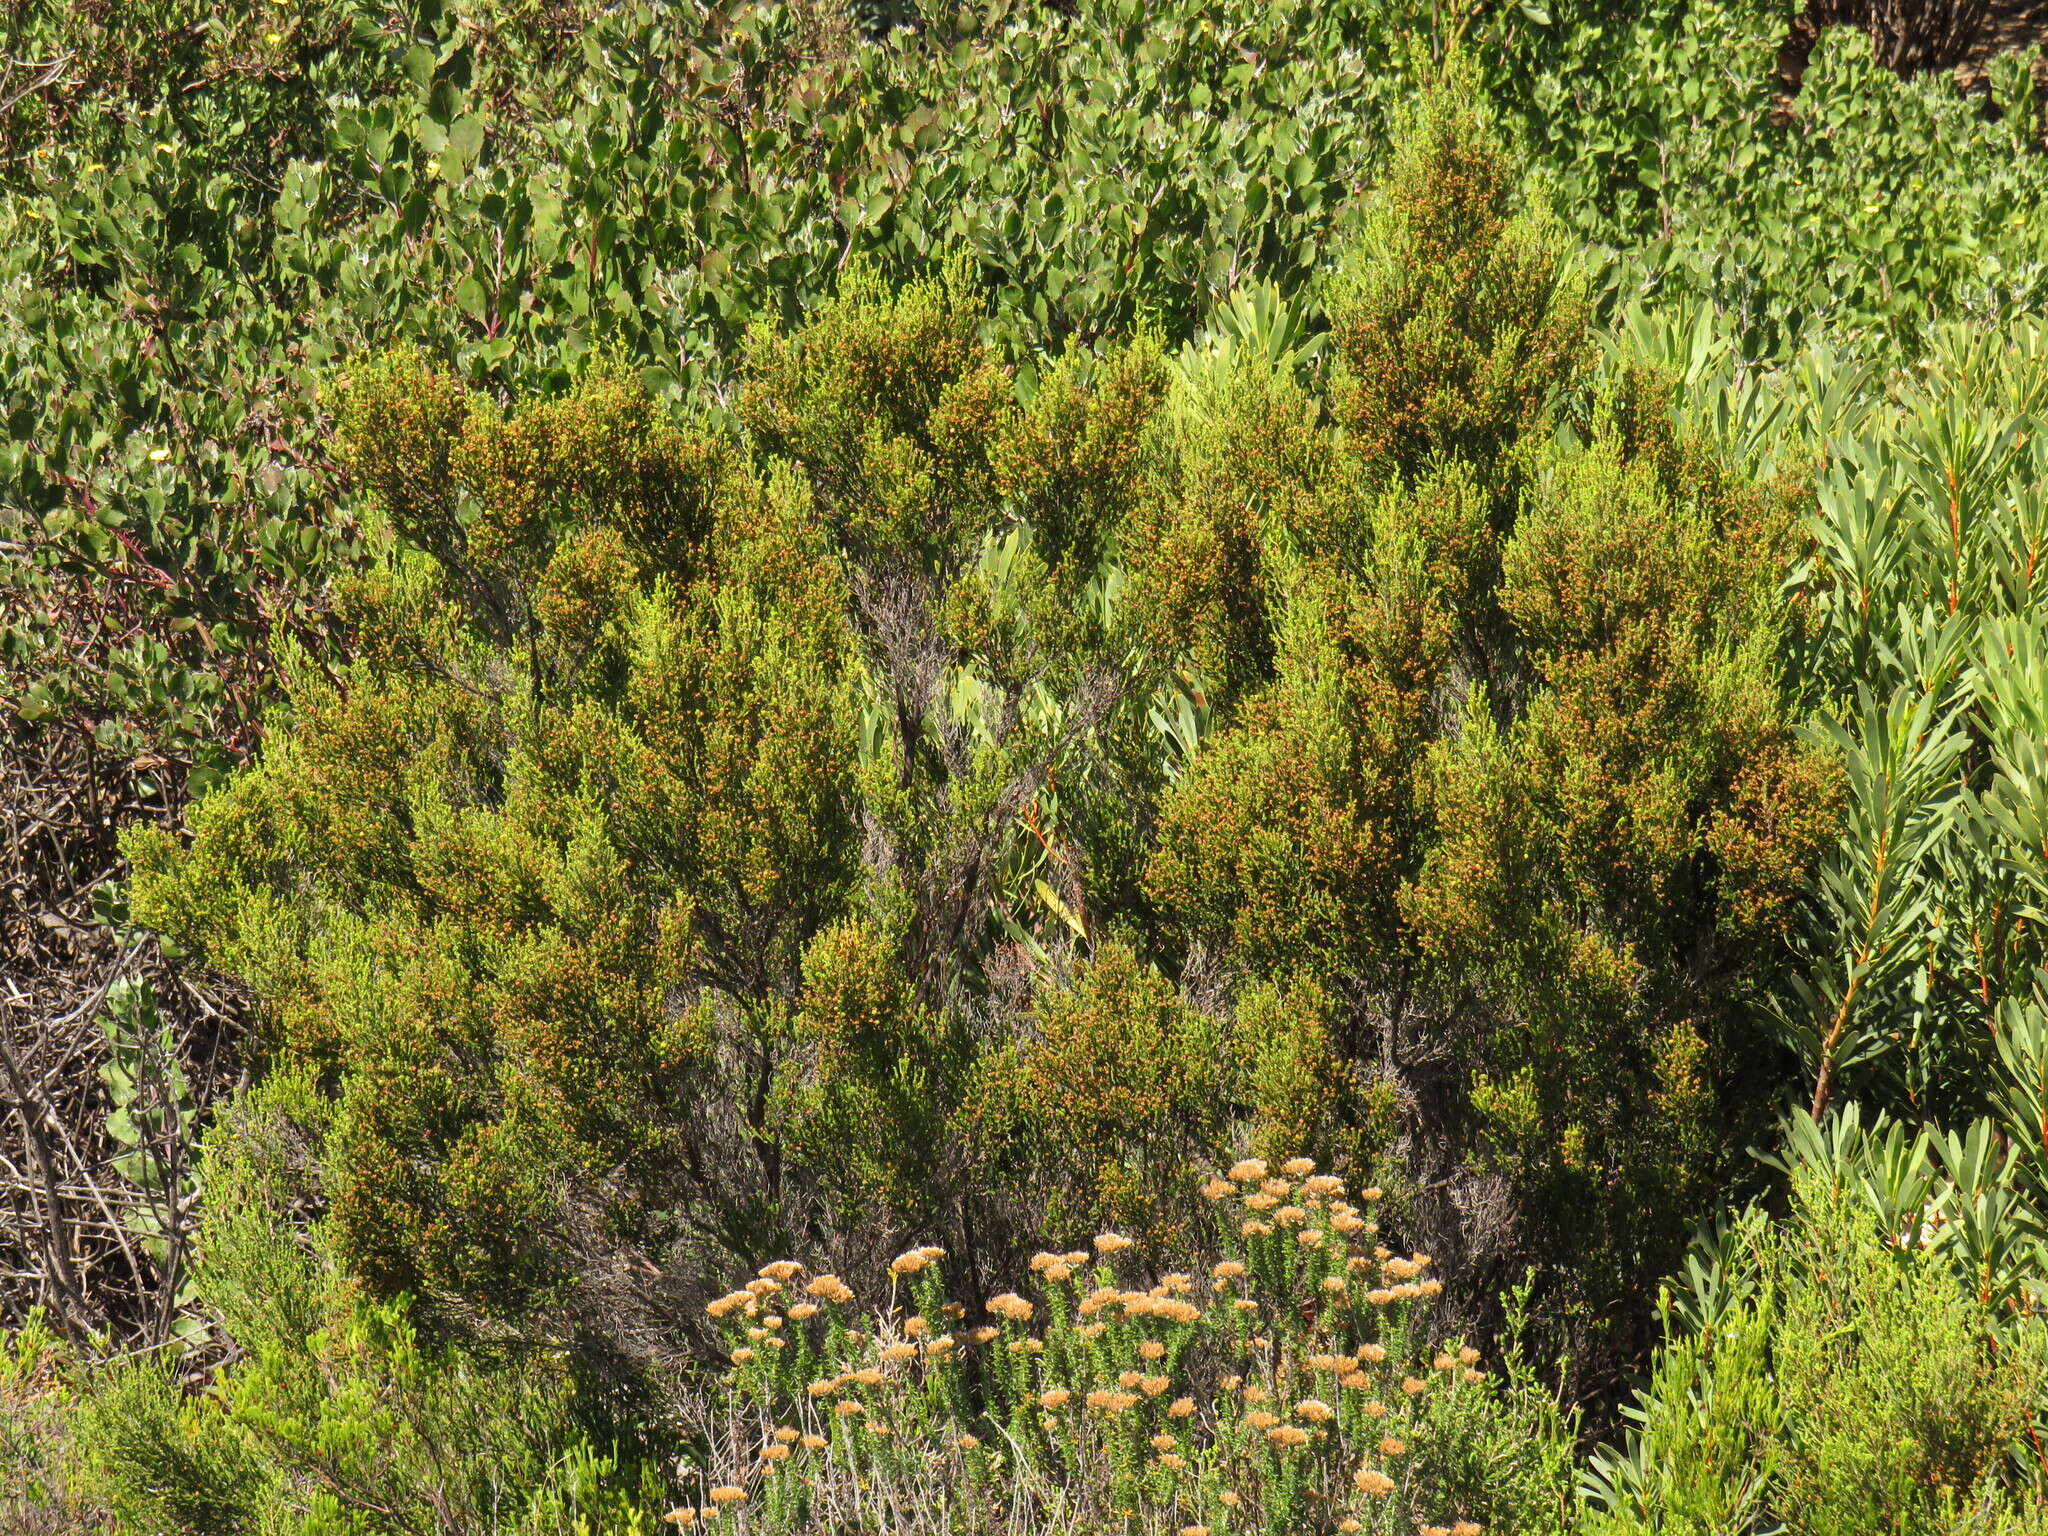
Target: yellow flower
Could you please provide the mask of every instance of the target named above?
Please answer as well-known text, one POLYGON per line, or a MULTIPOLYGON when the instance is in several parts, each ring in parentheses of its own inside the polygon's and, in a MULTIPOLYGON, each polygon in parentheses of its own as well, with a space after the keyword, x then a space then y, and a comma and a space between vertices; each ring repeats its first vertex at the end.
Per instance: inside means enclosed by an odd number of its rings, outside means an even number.
POLYGON ((1268 1166, 1263 1159, 1249 1158, 1234 1164, 1228 1172, 1228 1178, 1234 1182, 1245 1183, 1263 1181, 1268 1175, 1268 1166))
POLYGON ((1248 1427, 1255 1431, 1262 1431, 1278 1425, 1280 1421, 1277 1416, 1263 1409, 1256 1409, 1246 1415, 1244 1421, 1248 1427))
POLYGON ((1485 1373, 1476 1369, 1467 1369, 1462 1372, 1462 1379, 1468 1383, 1475 1384, 1485 1379, 1485 1373))
POLYGON ((1117 1305, 1124 1301, 1124 1293, 1114 1286, 1104 1286, 1098 1288, 1082 1299, 1077 1309, 1080 1316, 1090 1317, 1107 1307, 1117 1305))
POLYGON ((1384 1436, 1379 1443, 1378 1448, 1382 1455, 1390 1457, 1396 1457, 1405 1454, 1406 1448, 1404 1442, 1392 1436, 1384 1436))
POLYGON ((151 462, 160 463, 164 462, 172 456, 169 448, 160 446, 149 451, 148 457, 151 462))
POLYGON ((815 1303, 803 1302, 790 1306, 788 1315, 792 1320, 803 1322, 816 1315, 820 1309, 815 1303))
POLYGON ((747 1495, 743 1489, 730 1485, 722 1485, 711 1489, 709 1497, 714 1504, 725 1505, 742 1503, 746 1501, 747 1495))
POLYGON ((906 1337, 912 1339, 922 1338, 928 1332, 928 1324, 922 1316, 912 1316, 904 1322, 903 1331, 906 1337))
POLYGON ((857 1401, 848 1399, 840 1401, 836 1406, 836 1413, 843 1418, 849 1418, 865 1412, 863 1405, 857 1401))
POLYGON ((1303 1230, 1296 1234, 1296 1240, 1299 1245, 1307 1247, 1319 1247, 1324 1240, 1325 1234, 1319 1229, 1309 1228, 1303 1230))
POLYGON ((1270 1234, 1272 1230, 1271 1225, 1261 1221, 1248 1219, 1242 1223, 1240 1229, 1241 1235, 1249 1238, 1260 1237, 1270 1234))
POLYGON ((1159 1465, 1175 1471, 1184 1470, 1188 1464, 1184 1458, 1173 1452, 1160 1453, 1157 1459, 1159 1465))
POLYGON ((1242 1277, 1246 1272, 1246 1267, 1242 1262, 1227 1260, 1214 1265, 1212 1273, 1216 1279, 1226 1281, 1242 1277))
POLYGON ((662 1517, 665 1522, 686 1528, 693 1526, 697 1519, 697 1510, 691 1507, 686 1506, 673 1509, 662 1517))
POLYGON ((1370 1387, 1372 1381, 1368 1376, 1361 1372, 1354 1370, 1346 1373, 1339 1377, 1339 1384, 1347 1389, 1356 1390, 1362 1390, 1370 1387))
POLYGON ((1156 1397, 1163 1394, 1171 1384, 1169 1378, 1162 1375, 1145 1376, 1139 1384, 1140 1390, 1150 1397, 1156 1397))
POLYGON ((830 1394, 838 1389, 840 1382, 838 1378, 826 1378, 812 1381, 806 1388, 808 1395, 815 1399, 830 1394))
POLYGON ((1402 1391, 1409 1396, 1416 1396, 1421 1394, 1427 1389, 1427 1382, 1410 1376, 1404 1376, 1401 1385, 1402 1391))
POLYGON ((1097 1252, 1106 1256, 1121 1252, 1135 1245, 1133 1240, 1120 1234, 1112 1232, 1103 1232, 1094 1238, 1094 1247, 1097 1252))
POLYGON ((1127 1390, 1137 1387, 1143 1378, 1143 1373, 1136 1370, 1125 1370, 1119 1374, 1118 1385, 1127 1390))
POLYGON ((1268 1192, 1263 1191, 1246 1196, 1244 1202, 1247 1208, 1260 1211, 1270 1210, 1280 1204, 1280 1198, 1268 1192))
POLYGON ((755 1360, 755 1351, 750 1348, 742 1347, 731 1352, 730 1360, 736 1365, 745 1365, 755 1360))
POLYGON ((1281 1171, 1291 1177, 1300 1178, 1315 1173, 1316 1164, 1311 1158, 1297 1157, 1284 1162, 1281 1166, 1281 1171))
POLYGON ((916 1346, 908 1343, 897 1343, 885 1347, 881 1352, 881 1359, 886 1362, 897 1362, 915 1358, 917 1354, 916 1346))
POLYGON ((1346 1282, 1341 1276, 1331 1276, 1325 1278, 1322 1283, 1322 1289, 1326 1292, 1334 1295, 1343 1293, 1346 1289, 1346 1282))
POLYGON ((776 1428, 773 1438, 778 1442, 785 1445, 795 1443, 799 1438, 797 1430, 786 1426, 776 1428))
POLYGON ((978 1448, 981 1443, 978 1438, 970 1434, 963 1433, 958 1438, 956 1442, 957 1447, 964 1451, 971 1451, 978 1448))
POLYGON ((1196 1410, 1196 1406, 1193 1400, 1187 1397, 1182 1397, 1174 1400, 1167 1410, 1169 1418, 1184 1418, 1192 1416, 1196 1410))
POLYGON ((1210 1536, 1209 1526, 1193 1525, 1181 1529, 1179 1536, 1210 1536))
POLYGON ((833 1303, 844 1303, 853 1300, 853 1293, 838 1276, 828 1274, 815 1277, 805 1288, 806 1293, 821 1300, 833 1303))
POLYGON ((1166 1347, 1162 1341, 1148 1339, 1139 1344, 1139 1353, 1142 1359, 1148 1360, 1157 1360, 1163 1357, 1166 1351, 1166 1347))
POLYGON ((1454 1523, 1450 1530, 1450 1536, 1482 1536, 1482 1527, 1479 1523, 1464 1519, 1460 1519, 1454 1523))
POLYGON ((1179 1442, 1174 1435, 1163 1433, 1157 1433, 1151 1437, 1149 1444, 1156 1450, 1164 1452, 1176 1450, 1179 1442))
POLYGON ((1061 1388, 1054 1388, 1040 1393, 1039 1402, 1041 1407, 1048 1410, 1056 1410, 1065 1406, 1072 1398, 1071 1391, 1061 1388))
POLYGON ((1357 1353, 1361 1359, 1375 1363, 1383 1362, 1386 1357, 1385 1347, 1377 1343, 1369 1343, 1359 1347, 1357 1353))
POLYGON ((1054 1265, 1063 1262, 1060 1254, 1042 1251, 1035 1254, 1030 1261, 1029 1267, 1034 1272, 1041 1272, 1054 1265))
POLYGON ((1355 1475, 1355 1484, 1362 1491, 1375 1496, 1383 1497, 1393 1491, 1396 1486, 1395 1481, 1376 1469, 1362 1467, 1355 1475))
POLYGON ((1460 1349, 1458 1353, 1458 1358, 1461 1363, 1467 1366, 1475 1365, 1480 1359, 1480 1352, 1475 1348, 1468 1346, 1460 1349))
POLYGON ((1363 1530, 1362 1524, 1354 1518, 1348 1517, 1339 1523, 1338 1530, 1344 1533, 1355 1533, 1363 1530))
POLYGON ((784 1444, 771 1444, 762 1448, 761 1457, 764 1461, 777 1462, 788 1459, 791 1454, 789 1446, 784 1444))
POLYGON ((823 1437, 812 1433, 806 1433, 801 1440, 801 1444, 809 1449, 817 1450, 828 1447, 829 1441, 823 1437))
POLYGON ((763 1266, 756 1272, 758 1276, 786 1283, 802 1272, 803 1265, 791 1260, 778 1260, 763 1266))
POLYGON ((1295 1425, 1283 1424, 1267 1430, 1266 1437, 1269 1442, 1284 1448, 1297 1448, 1308 1443, 1310 1437, 1307 1431, 1295 1425))
POLYGON ((930 1263, 923 1248, 908 1251, 899 1255, 891 1261, 890 1267, 892 1274, 899 1276, 911 1276, 920 1272, 930 1263))
POLYGON ((1212 1177, 1202 1185, 1201 1192, 1204 1197, 1212 1201, 1219 1201, 1230 1196, 1234 1191, 1234 1186, 1224 1179, 1212 1177))
POLYGON ((1305 1180, 1301 1187, 1304 1194, 1320 1199, 1343 1194, 1344 1185, 1341 1179, 1331 1175, 1317 1175, 1305 1180))
POLYGON ((867 1425, 868 1431, 879 1437, 888 1437, 892 1432, 891 1427, 886 1423, 870 1420, 867 1425))
POLYGON ((753 1303, 754 1299, 750 1292, 738 1291, 723 1296, 707 1304, 705 1308, 706 1313, 716 1319, 722 1319, 738 1308, 753 1303))
POLYGON ((987 1305, 987 1311, 1010 1322, 1023 1323, 1031 1321, 1035 1310, 1032 1303, 1013 1292, 1006 1292, 990 1299, 987 1305))
POLYGON ((1310 1398, 1298 1402, 1295 1407, 1295 1413, 1300 1417, 1312 1423, 1323 1423, 1334 1417, 1334 1410, 1327 1404, 1318 1399, 1310 1398))
POLYGON ((1112 1416, 1131 1408, 1138 1402, 1138 1397, 1128 1392, 1114 1392, 1098 1389, 1087 1394, 1086 1403, 1088 1407, 1112 1416))
POLYGON ((1226 1507, 1234 1509, 1240 1506, 1241 1502, 1240 1496, 1234 1490, 1224 1490, 1218 1495, 1219 1501, 1226 1507))

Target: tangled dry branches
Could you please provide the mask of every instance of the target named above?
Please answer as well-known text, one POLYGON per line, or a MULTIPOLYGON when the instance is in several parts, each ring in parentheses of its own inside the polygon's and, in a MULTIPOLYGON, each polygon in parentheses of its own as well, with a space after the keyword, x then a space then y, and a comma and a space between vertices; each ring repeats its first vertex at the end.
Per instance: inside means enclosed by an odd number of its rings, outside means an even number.
POLYGON ((116 832, 131 821, 169 819, 181 806, 180 774, 160 759, 110 760, 82 732, 48 731, 0 741, 0 937, 6 964, 0 975, 0 1324, 15 1323, 39 1305, 66 1334, 144 1345, 162 1341, 176 1324, 195 1195, 190 1165, 200 1111, 231 1084, 243 998, 220 980, 168 962, 153 943, 107 925, 94 912, 94 892, 121 872, 116 832), (176 1066, 138 1076, 132 1094, 128 1145, 110 1133, 109 1040, 103 1021, 112 989, 129 977, 150 984, 176 1066), (157 1171, 140 1182, 130 1176, 138 1166, 157 1171))

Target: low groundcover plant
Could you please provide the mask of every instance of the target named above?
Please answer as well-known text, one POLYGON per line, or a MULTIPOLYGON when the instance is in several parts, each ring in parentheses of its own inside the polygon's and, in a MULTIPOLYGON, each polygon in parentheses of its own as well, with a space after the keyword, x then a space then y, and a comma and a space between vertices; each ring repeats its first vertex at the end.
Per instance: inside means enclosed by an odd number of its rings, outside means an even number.
POLYGON ((1414 1453, 1455 1398, 1486 1390, 1476 1349, 1425 1343, 1431 1300, 1441 1292, 1429 1254, 1397 1254, 1379 1241, 1372 1187, 1349 1199, 1344 1181, 1297 1157, 1274 1170, 1254 1157, 1205 1182, 1223 1255, 1202 1274, 1157 1269, 1133 1239, 1103 1231, 1086 1251, 1038 1253, 1027 1289, 991 1296, 975 1314, 946 1298, 939 1247, 915 1247, 892 1261, 889 1295, 868 1308, 842 1279, 781 1259, 706 1309, 728 1334, 733 1371, 701 1497, 670 1512, 670 1523, 755 1532, 972 1528, 972 1514, 1032 1504, 1053 1528, 1161 1531, 1187 1536, 1371 1531, 1476 1536, 1483 1529, 1431 1487, 1414 1453))

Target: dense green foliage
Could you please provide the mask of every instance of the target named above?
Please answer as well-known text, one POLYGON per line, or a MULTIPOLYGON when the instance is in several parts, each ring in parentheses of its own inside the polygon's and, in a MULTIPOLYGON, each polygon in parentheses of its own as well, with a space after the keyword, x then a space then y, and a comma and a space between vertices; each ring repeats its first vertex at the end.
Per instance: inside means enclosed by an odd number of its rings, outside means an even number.
POLYGON ((1742 489, 1673 435, 1634 373, 1587 393, 1583 438, 1543 441, 1551 398, 1576 396, 1586 343, 1579 288, 1541 222, 1507 215, 1504 164, 1461 107, 1432 106, 1330 287, 1327 397, 1248 349, 1166 365, 1152 348, 1064 354, 1022 405, 956 278, 889 291, 858 275, 802 330, 753 336, 737 399, 745 435, 667 423, 638 377, 598 364, 566 397, 502 412, 404 356, 352 370, 337 394, 338 455, 392 544, 335 595, 360 657, 332 680, 301 673, 262 766, 194 808, 189 855, 161 834, 134 841, 136 917, 255 986, 277 1050, 335 1073, 341 1106, 325 1158, 336 1238, 364 1279, 506 1319, 569 1296, 580 1229, 684 1276, 818 1248, 841 1268, 935 1230, 978 1263, 1067 1219, 1159 1223, 1193 1159, 1236 1125, 1379 1157, 1378 1137, 1420 1129, 1444 1182, 1487 1181, 1499 1208, 1481 1225, 1417 1194, 1411 1220, 1498 1283, 1534 1264, 1568 1290, 1544 1310, 1612 1320, 1724 1188, 1755 1119, 1744 1061, 1767 1047, 1751 993, 1782 961, 1786 906, 1826 837, 1832 792, 1781 701, 1775 594, 1795 516, 1786 493, 1742 489), (1208 733, 1189 757, 1149 717, 1188 678, 1204 693, 1208 733), (1001 1181, 946 1179, 960 1164, 1028 1170, 1037 1229, 1006 1224, 1001 1181), (1418 1128, 1370 1113, 1376 1086, 1435 1106, 1418 1128), (1181 1000, 1194 966, 1211 980, 1207 1008, 1181 1000))
POLYGON ((129 1113, 139 1064, 180 1085, 137 986, 108 994, 110 1135, 158 1197, 203 1196, 176 1346, 132 1356, 31 1323, 0 1352, 0 1518, 141 1533, 646 1532, 669 1505, 740 1529, 1226 1531, 2015 1532, 2042 1528, 2048 1246, 2048 639, 2041 636, 2044 159, 2022 60, 1996 65, 1997 124, 1938 81, 1894 81, 1849 30, 1827 33, 1790 125, 1771 124, 1770 63, 1791 7, 1765 3, 906 6, 319 0, 222 12, 147 3, 14 8, 0 93, 0 330, 9 430, 0 468, 0 693, 16 743, 74 732, 190 809, 122 836, 130 876, 98 890, 104 916, 248 987, 251 1083, 192 1146, 129 1113), (803 1261, 881 1301, 772 1304, 803 1261), (1335 1174, 1275 1180, 1214 1170, 1306 1153, 1335 1174))
POLYGON ((2037 1531, 2043 1522, 2034 1420, 2048 1348, 2038 1316, 2017 1322, 1956 1286, 1940 1258, 1888 1241, 1875 1213, 1815 1171, 1801 1171, 1789 1222, 1773 1225, 1751 1212, 1721 1238, 1728 1258, 1664 1352, 1632 1416, 1639 1427, 1628 1458, 1608 1458, 1595 1470, 1589 1532, 1737 1530, 1765 1521, 1799 1531, 2037 1531))

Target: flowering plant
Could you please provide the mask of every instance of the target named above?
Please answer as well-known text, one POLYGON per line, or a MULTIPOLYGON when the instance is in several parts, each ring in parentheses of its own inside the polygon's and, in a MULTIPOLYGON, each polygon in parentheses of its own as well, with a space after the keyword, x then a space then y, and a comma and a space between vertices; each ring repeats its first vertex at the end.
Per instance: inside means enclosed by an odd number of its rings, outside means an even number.
POLYGON ((670 1512, 673 1524, 765 1533, 818 1528, 966 1530, 1009 1510, 1013 1528, 1045 1515, 1065 1528, 1130 1530, 1196 1536, 1364 1531, 1478 1536, 1480 1525, 1446 1509, 1414 1473, 1412 1453, 1439 1402, 1486 1388, 1475 1349, 1424 1345, 1430 1301, 1442 1291, 1427 1254, 1397 1254, 1378 1241, 1374 1188, 1349 1199, 1344 1181, 1299 1158, 1280 1165, 1249 1158, 1205 1182, 1222 1255, 1202 1274, 1154 1269, 1132 1238, 1104 1231, 1085 1249, 1036 1255, 1027 1289, 995 1294, 973 1314, 944 1295, 941 1248, 915 1247, 892 1261, 888 1298, 865 1310, 842 1279, 781 1259, 706 1309, 727 1331, 733 1368, 705 1495, 670 1512))

